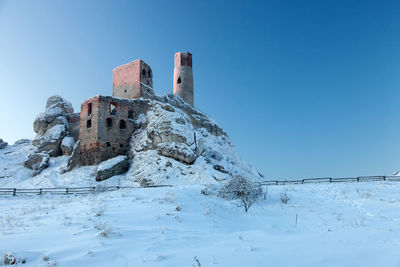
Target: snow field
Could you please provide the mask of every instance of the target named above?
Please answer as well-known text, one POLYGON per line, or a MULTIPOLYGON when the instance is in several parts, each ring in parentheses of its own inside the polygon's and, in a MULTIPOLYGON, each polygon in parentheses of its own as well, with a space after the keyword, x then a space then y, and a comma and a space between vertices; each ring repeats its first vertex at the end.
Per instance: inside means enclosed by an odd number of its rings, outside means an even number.
POLYGON ((12 196, 0 198, 0 253, 11 253, 18 258, 26 258, 26 266, 134 266, 198 266, 198 261, 203 266, 392 266, 400 266, 400 194, 400 182, 373 182, 367 183, 293 185, 289 186, 268 186, 266 200, 262 199, 251 207, 248 214, 236 202, 226 201, 215 196, 205 196, 199 192, 205 187, 198 185, 179 186, 172 188, 148 188, 107 192, 83 196, 12 196), (281 193, 286 193, 289 199, 287 204, 282 204, 281 193))

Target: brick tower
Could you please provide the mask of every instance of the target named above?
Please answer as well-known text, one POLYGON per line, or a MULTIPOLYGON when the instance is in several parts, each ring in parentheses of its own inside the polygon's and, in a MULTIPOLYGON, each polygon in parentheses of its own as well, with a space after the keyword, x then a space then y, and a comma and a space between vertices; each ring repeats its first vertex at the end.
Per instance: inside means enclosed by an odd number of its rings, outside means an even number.
POLYGON ((192 54, 187 52, 176 52, 174 58, 175 63, 174 68, 174 77, 173 90, 174 94, 179 96, 186 102, 192 106, 194 106, 194 91, 193 82, 192 59, 192 54))
POLYGON ((152 79, 153 75, 150 66, 142 60, 138 59, 127 64, 119 66, 113 69, 113 96, 115 97, 133 99, 143 96, 146 91, 151 90, 152 92, 153 83, 152 79))

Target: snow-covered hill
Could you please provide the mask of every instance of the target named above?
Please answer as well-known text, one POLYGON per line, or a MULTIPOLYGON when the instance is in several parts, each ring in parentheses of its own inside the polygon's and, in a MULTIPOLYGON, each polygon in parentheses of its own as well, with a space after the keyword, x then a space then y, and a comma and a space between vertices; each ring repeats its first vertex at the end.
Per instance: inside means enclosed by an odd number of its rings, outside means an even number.
POLYGON ((38 134, 33 141, 27 140, 21 140, 0 150, 0 187, 39 187, 115 185, 125 186, 146 184, 169 184, 173 185, 194 184, 208 184, 224 182, 233 176, 239 174, 252 179, 260 180, 261 176, 253 167, 241 159, 226 133, 211 119, 203 113, 187 104, 180 98, 173 95, 161 96, 152 95, 152 99, 137 99, 124 101, 141 101, 148 105, 148 111, 140 115, 138 119, 134 122, 137 128, 132 134, 129 153, 129 169, 126 173, 101 182, 95 182, 97 166, 77 166, 70 168, 74 154, 71 150, 73 146, 72 130, 66 119, 73 113, 72 105, 68 101, 58 96, 53 96, 48 99, 45 111, 38 115, 34 123, 34 129, 38 134), (24 164, 29 159, 35 163, 24 164), (33 159, 31 155, 39 157, 33 159), (48 168, 46 168, 49 156, 48 168), (24 166, 29 166, 32 170, 24 166))

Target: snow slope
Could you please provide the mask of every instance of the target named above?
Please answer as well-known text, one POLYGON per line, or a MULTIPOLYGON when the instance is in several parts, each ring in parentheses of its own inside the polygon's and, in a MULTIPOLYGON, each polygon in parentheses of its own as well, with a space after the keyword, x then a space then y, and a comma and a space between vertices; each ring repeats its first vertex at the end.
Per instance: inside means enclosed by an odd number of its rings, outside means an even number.
POLYGON ((374 183, 317 184, 268 187, 267 200, 261 200, 252 207, 247 215, 235 202, 226 201, 216 197, 201 195, 201 185, 189 185, 172 188, 148 188, 101 193, 95 195, 79 196, 20 196, 0 197, 0 252, 11 254, 20 259, 26 258, 26 266, 201 266, 235 266, 400 266, 400 195, 400 182, 374 183), (288 204, 281 204, 280 195, 286 192, 290 198, 288 204))

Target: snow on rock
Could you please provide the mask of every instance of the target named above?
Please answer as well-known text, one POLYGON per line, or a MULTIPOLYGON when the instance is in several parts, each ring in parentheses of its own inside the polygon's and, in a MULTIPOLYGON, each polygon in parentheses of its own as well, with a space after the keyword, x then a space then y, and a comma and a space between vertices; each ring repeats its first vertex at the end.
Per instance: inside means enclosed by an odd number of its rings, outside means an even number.
POLYGON ((34 174, 35 175, 39 174, 41 171, 48 167, 49 163, 50 157, 48 154, 42 153, 32 153, 30 154, 29 154, 25 162, 24 161, 24 166, 35 171, 34 174))
POLYGON ((53 107, 57 107, 63 110, 63 112, 67 113, 68 114, 75 112, 71 103, 60 96, 56 95, 53 96, 49 97, 46 104, 46 108, 53 107))
POLYGON ((7 142, 3 141, 4 140, 0 138, 0 149, 6 148, 5 147, 9 144, 7 142))
POLYGON ((141 127, 133 133, 130 144, 130 155, 132 162, 130 169, 126 175, 126 182, 133 181, 140 183, 145 180, 158 184, 174 184, 197 183, 205 184, 216 183, 227 180, 233 175, 241 175, 250 179, 261 179, 257 171, 247 163, 241 160, 234 146, 224 131, 213 121, 204 114, 183 102, 178 96, 163 96, 152 100, 151 107, 146 114, 139 118, 141 127), (214 169, 215 165, 220 166, 214 169))
POLYGON ((45 134, 41 135, 37 135, 33 141, 33 145, 37 146, 39 152, 45 152, 49 154, 51 156, 58 156, 61 154, 61 150, 60 146, 63 139, 66 135, 67 134, 67 130, 64 124, 58 124, 47 130, 45 134))
POLYGON ((37 135, 33 141, 33 145, 37 146, 39 152, 47 153, 53 157, 63 155, 71 155, 73 147, 73 141, 72 137, 65 137, 69 135, 69 124, 67 118, 68 115, 73 113, 73 109, 72 104, 59 96, 52 96, 48 98, 45 111, 39 114, 36 118, 33 124, 33 128, 37 135), (65 142, 61 141, 65 140, 65 142))
POLYGON ((117 175, 121 174, 127 171, 129 167, 129 161, 127 157, 125 156, 120 155, 120 156, 115 157, 101 163, 98 167, 96 175, 96 181, 102 181, 111 177, 117 175))
POLYGON ((73 137, 67 136, 65 137, 64 137, 61 143, 61 146, 62 154, 65 155, 69 156, 72 155, 73 150, 75 143, 75 141, 73 137))
POLYGON ((163 156, 174 158, 174 159, 188 164, 192 164, 195 160, 196 159, 196 155, 194 151, 187 145, 183 143, 167 142, 163 143, 158 144, 157 148, 158 154, 162 155, 163 156))

